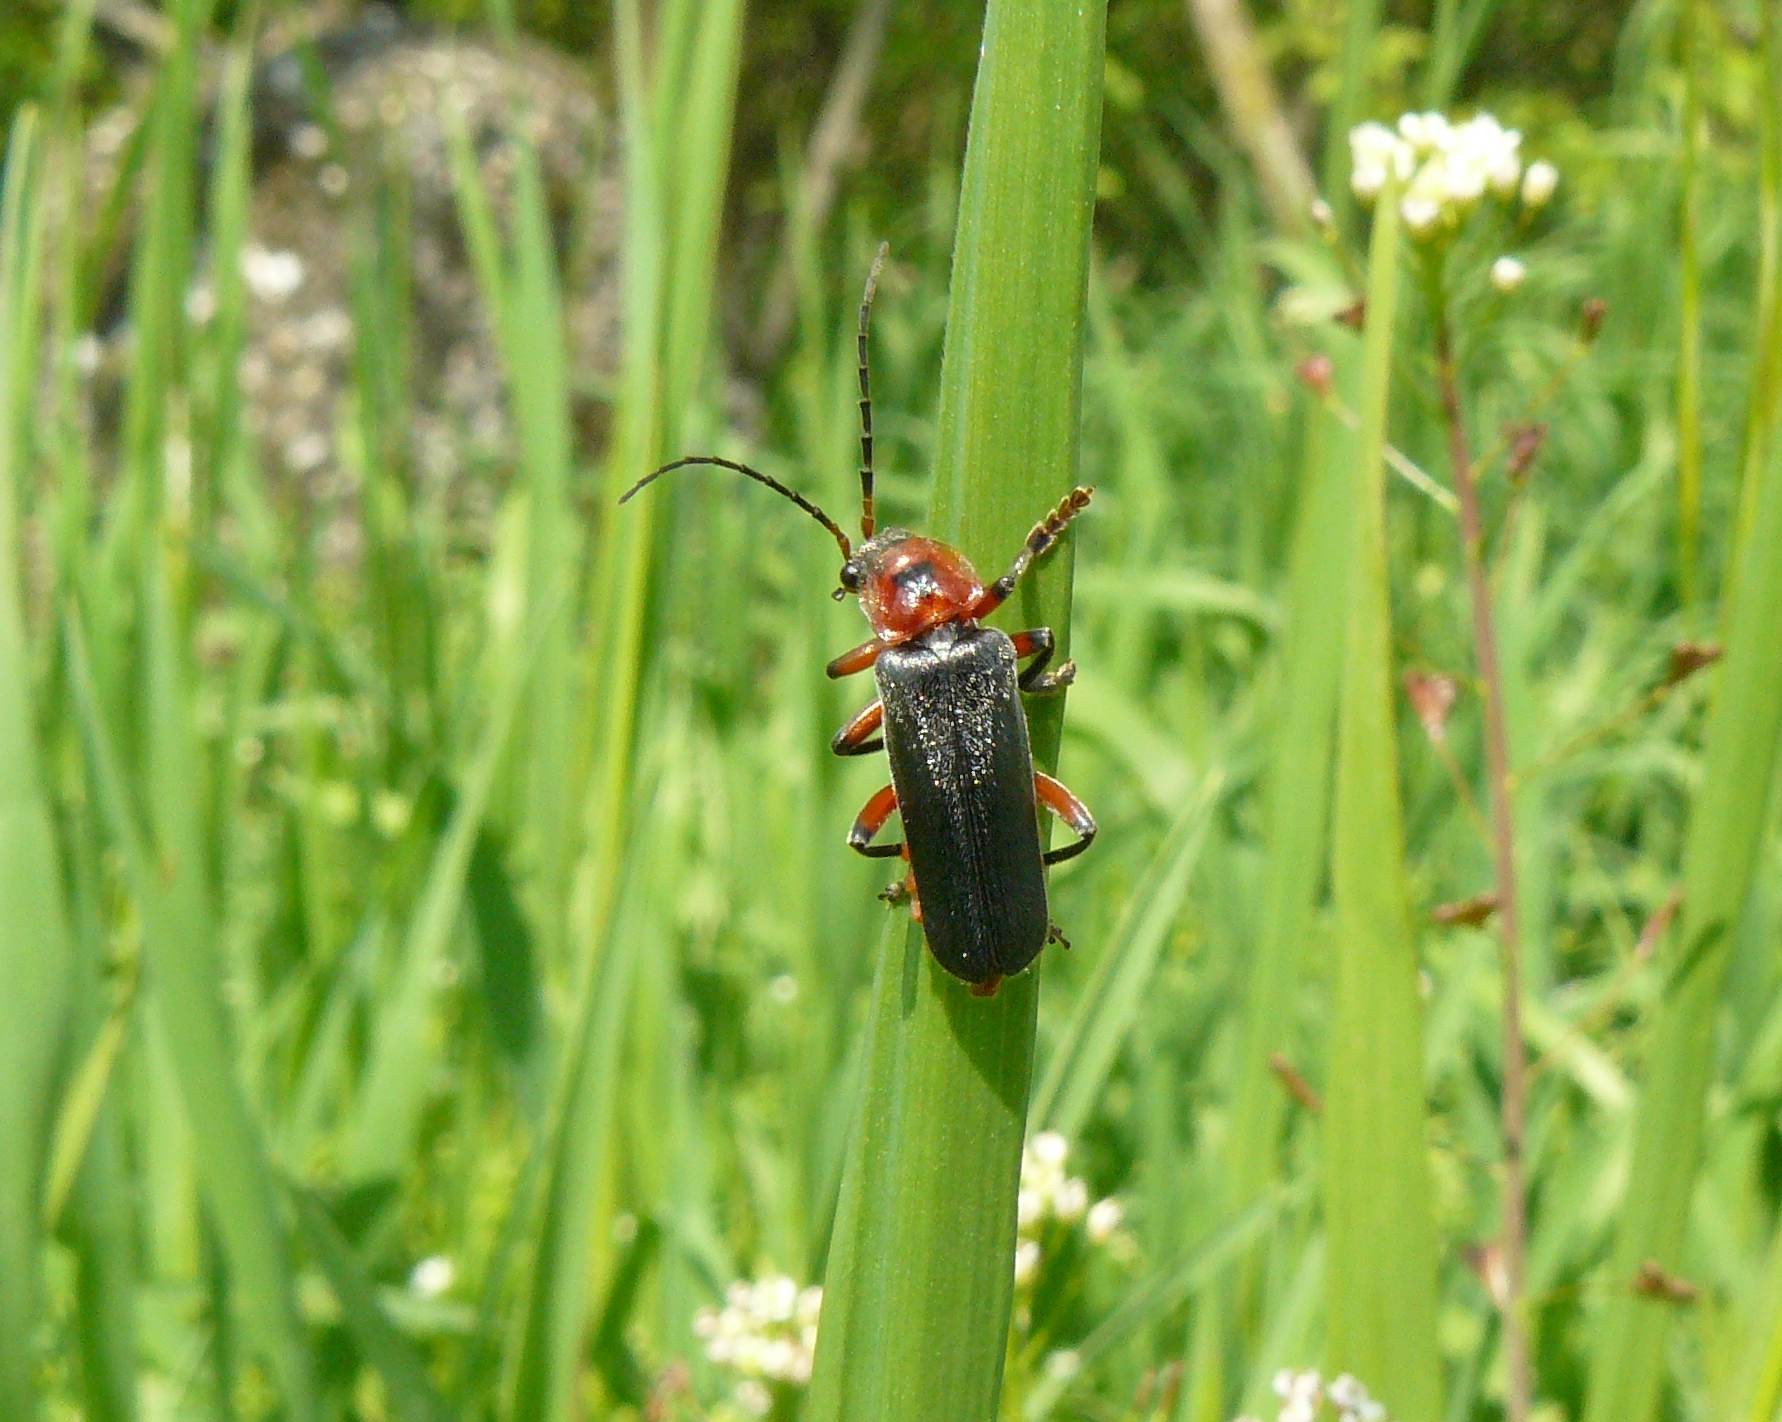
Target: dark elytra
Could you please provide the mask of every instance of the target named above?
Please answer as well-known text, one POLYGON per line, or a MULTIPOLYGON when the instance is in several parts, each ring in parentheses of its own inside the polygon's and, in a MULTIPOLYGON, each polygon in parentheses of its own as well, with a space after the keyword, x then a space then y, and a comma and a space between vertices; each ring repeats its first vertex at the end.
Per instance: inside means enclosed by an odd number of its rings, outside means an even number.
POLYGON ((909 643, 886 649, 874 666, 884 710, 884 739, 929 946, 943 968, 968 982, 980 983, 1023 970, 1047 943, 1049 923, 1027 721, 1017 689, 1015 649, 1008 636, 996 629, 947 623, 909 643))

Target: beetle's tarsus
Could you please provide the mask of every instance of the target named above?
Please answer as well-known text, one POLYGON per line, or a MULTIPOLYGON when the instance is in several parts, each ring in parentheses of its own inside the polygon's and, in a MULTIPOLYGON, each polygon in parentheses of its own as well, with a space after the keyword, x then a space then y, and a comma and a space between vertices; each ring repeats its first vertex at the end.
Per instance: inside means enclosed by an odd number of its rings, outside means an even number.
POLYGON ((1077 672, 1077 666, 1074 660, 1068 660, 1052 672, 1033 677, 1022 684, 1022 690, 1028 695, 1046 695, 1061 692, 1074 683, 1077 672))
POLYGON ((1048 927, 1047 944, 1057 943, 1066 951, 1070 951, 1072 946, 1070 941, 1056 923, 1050 923, 1048 927))

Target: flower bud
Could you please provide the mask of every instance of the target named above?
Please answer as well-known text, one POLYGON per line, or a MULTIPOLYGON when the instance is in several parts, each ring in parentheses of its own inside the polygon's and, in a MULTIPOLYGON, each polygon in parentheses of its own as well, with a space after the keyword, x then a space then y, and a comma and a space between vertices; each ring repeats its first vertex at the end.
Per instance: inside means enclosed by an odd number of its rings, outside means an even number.
POLYGON ((1501 294, 1510 295, 1520 288, 1526 278, 1526 268, 1523 262, 1512 256, 1506 255, 1495 259, 1490 271, 1490 277, 1493 287, 1501 294))
POLYGON ((1400 204, 1400 213, 1406 227, 1414 238, 1423 239, 1432 234, 1438 224, 1441 213, 1439 207, 1432 201, 1419 197, 1408 197, 1400 204))
POLYGON ((1551 199, 1556 189, 1559 177, 1558 171, 1552 163, 1542 160, 1530 164, 1523 177, 1521 193, 1523 204, 1530 209, 1538 209, 1551 199))

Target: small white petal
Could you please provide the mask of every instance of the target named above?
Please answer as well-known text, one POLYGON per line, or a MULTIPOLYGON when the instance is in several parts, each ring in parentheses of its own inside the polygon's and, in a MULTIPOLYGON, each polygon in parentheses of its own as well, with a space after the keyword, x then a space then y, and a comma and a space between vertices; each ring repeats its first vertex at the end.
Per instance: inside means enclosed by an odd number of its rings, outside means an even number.
POLYGON ((1401 216, 1407 228, 1414 237, 1420 238, 1432 233, 1441 218, 1441 210, 1435 203, 1423 198, 1407 197, 1400 205, 1401 216))
POLYGON ((1068 1143, 1063 1135, 1057 1132, 1047 1131, 1036 1134, 1031 1144, 1032 1153, 1036 1162, 1041 1166, 1060 1169, 1065 1163, 1068 1153, 1068 1143))
POLYGON ((1124 1216, 1123 1207, 1118 1200, 1110 1197, 1097 1202, 1089 1208, 1085 1223, 1086 1232, 1093 1243, 1105 1244, 1121 1226, 1124 1216))
POLYGON ((1491 267, 1490 276, 1493 287, 1500 293, 1507 295, 1516 291, 1524 282, 1526 275, 1526 267, 1520 260, 1508 255, 1496 259, 1491 267))
POLYGON ((1528 208, 1539 208, 1552 198, 1560 176, 1555 166, 1547 161, 1538 161, 1529 165, 1522 182, 1522 201, 1528 208))
POLYGON ((455 1279, 455 1268, 450 1259, 436 1254, 418 1262, 411 1273, 409 1282, 411 1291, 423 1298, 435 1298, 449 1291, 455 1279))

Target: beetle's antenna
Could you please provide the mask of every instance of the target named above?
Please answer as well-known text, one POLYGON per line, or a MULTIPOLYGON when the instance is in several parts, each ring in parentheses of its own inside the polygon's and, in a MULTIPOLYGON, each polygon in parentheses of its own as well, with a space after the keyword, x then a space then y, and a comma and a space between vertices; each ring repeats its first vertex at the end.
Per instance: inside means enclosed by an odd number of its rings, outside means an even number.
POLYGON ((864 538, 871 539, 875 529, 872 411, 870 394, 868 340, 870 314, 880 276, 888 255, 888 242, 881 242, 869 272, 858 314, 857 340, 862 463, 860 473, 862 496, 862 532, 864 538))
POLYGON ((767 475, 741 463, 714 456, 691 456, 675 460, 655 470, 632 485, 617 501, 622 505, 646 486, 667 473, 692 465, 711 465, 739 473, 768 487, 788 499, 814 518, 833 536, 840 547, 844 560, 852 556, 852 546, 846 534, 826 513, 799 493, 767 475))

